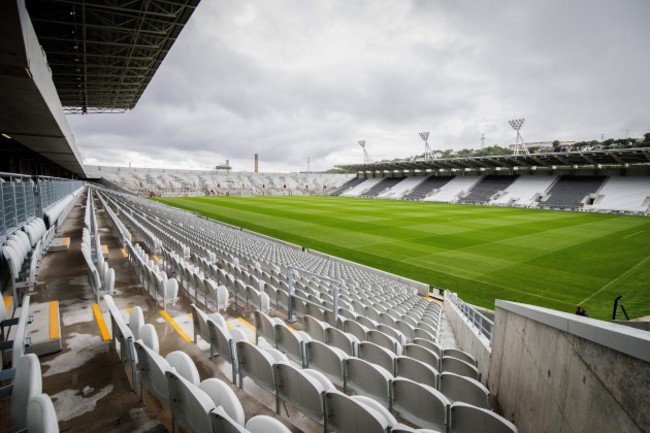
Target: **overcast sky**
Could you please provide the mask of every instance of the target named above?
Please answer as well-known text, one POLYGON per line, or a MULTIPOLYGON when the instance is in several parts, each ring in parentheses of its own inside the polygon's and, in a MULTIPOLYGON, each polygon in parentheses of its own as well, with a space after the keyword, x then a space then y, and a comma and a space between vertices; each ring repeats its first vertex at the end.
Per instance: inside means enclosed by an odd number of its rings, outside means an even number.
POLYGON ((479 147, 481 134, 486 133, 485 145, 513 143, 515 135, 506 122, 515 117, 527 118, 521 131, 525 141, 600 139, 601 133, 606 137, 640 136, 650 130, 650 0, 365 0, 261 0, 257 1, 203 0, 176 42, 134 110, 119 115, 101 114, 67 116, 85 163, 153 167, 208 168, 229 159, 235 170, 253 170, 253 153, 259 153, 261 171, 305 171, 309 156, 312 170, 329 169, 335 165, 363 161, 357 141, 365 138, 370 156, 376 160, 422 154, 424 146, 417 132, 430 131, 429 144, 435 149, 479 147))

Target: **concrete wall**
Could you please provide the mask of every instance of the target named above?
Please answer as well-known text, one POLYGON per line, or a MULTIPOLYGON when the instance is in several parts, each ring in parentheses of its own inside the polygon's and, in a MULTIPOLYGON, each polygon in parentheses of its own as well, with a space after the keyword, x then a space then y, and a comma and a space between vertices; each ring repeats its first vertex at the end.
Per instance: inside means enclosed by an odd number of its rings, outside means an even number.
POLYGON ((469 353, 477 359, 482 382, 487 385, 488 381, 491 349, 489 340, 484 335, 478 336, 478 329, 471 324, 457 309, 449 300, 445 299, 444 308, 447 318, 453 330, 456 341, 460 349, 469 353))
POLYGON ((633 433, 650 431, 650 333, 606 322, 533 306, 497 300, 488 385, 499 401, 504 416, 514 422, 522 433, 559 432, 624 432, 633 433))

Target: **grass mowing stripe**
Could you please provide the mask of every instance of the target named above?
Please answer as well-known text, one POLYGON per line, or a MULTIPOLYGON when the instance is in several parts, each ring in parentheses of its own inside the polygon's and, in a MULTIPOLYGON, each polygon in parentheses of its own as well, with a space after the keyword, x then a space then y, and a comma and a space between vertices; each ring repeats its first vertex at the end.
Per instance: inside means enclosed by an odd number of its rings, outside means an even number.
POLYGON ((332 197, 220 197, 166 198, 161 201, 237 226, 410 278, 456 291, 469 302, 493 308, 495 297, 573 311, 572 306, 585 299, 591 317, 609 317, 613 295, 621 293, 634 305, 633 316, 650 315, 650 299, 645 267, 637 264, 650 255, 650 219, 629 216, 401 201, 332 197))

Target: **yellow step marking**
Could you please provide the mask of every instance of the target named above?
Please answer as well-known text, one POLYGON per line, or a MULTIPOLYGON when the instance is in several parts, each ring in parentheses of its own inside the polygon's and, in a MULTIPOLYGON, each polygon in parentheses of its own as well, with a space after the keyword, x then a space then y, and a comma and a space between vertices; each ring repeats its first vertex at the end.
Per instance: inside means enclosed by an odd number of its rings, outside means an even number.
POLYGON ((291 330, 292 332, 296 332, 296 329, 291 326, 287 324, 286 323, 287 328, 291 330))
POLYGON ((13 296, 7 296, 5 297, 4 298, 4 302, 5 310, 8 312, 13 302, 13 296))
POLYGON ((109 254, 109 250, 107 245, 102 245, 102 253, 103 255, 107 255, 109 254))
POLYGON ((132 307, 127 307, 126 310, 128 314, 130 314, 132 310, 132 307))
POLYGON ((128 255, 125 249, 123 248, 120 249, 122 255, 124 258, 128 257, 128 255))
POLYGON ((254 326, 243 318, 244 317, 238 317, 236 320, 243 324, 245 326, 254 331, 256 331, 256 330, 255 326, 254 326))
POLYGON ((69 246, 70 242, 70 237, 65 237, 63 240, 63 244, 67 247, 69 246))
POLYGON ((167 311, 161 309, 160 313, 165 319, 181 337, 184 341, 188 343, 192 342, 192 340, 181 328, 175 320, 171 317, 167 311))
POLYGON ((155 255, 153 255, 152 258, 158 265, 161 265, 162 264, 162 260, 155 255))
POLYGON ((229 328, 229 330, 234 328, 234 325, 230 322, 226 322, 227 328, 228 330, 229 328))
POLYGON ((50 339, 57 339, 60 337, 60 333, 58 317, 59 307, 58 301, 50 301, 49 303, 50 335, 50 339))
POLYGON ((92 304, 92 308, 95 319, 98 325, 103 341, 111 340, 110 332, 109 332, 103 316, 100 308, 98 304, 92 304))

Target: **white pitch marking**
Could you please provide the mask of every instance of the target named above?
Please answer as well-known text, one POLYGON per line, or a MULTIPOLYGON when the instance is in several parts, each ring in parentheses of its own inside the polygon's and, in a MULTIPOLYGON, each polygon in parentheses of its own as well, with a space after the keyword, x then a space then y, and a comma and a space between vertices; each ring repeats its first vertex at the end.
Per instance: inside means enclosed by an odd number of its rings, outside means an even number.
POLYGON ((638 232, 622 237, 624 238, 622 239, 626 239, 628 238, 644 232, 643 230, 638 232))
POLYGON ((626 271, 626 272, 617 277, 595 292, 591 295, 580 302, 580 304, 584 304, 584 303, 598 294, 616 282, 624 277, 649 259, 650 259, 650 256, 648 256, 642 260, 634 266, 626 271))

